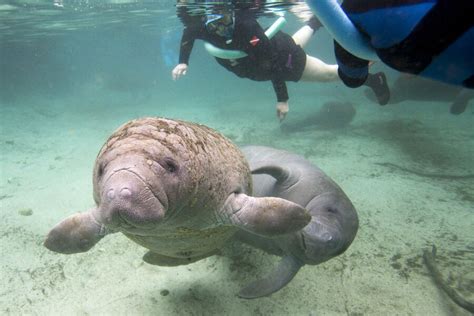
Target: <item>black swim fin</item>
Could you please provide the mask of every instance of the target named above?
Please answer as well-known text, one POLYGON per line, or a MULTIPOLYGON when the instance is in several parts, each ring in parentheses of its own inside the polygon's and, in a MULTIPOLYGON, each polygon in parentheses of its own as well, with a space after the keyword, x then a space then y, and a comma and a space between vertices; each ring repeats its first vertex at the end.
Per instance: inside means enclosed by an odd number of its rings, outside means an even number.
POLYGON ((307 23, 308 26, 313 30, 313 34, 320 28, 323 26, 321 22, 319 20, 315 15, 312 15, 312 16, 307 23))
POLYGON ((279 290, 289 283, 304 264, 292 255, 287 255, 282 258, 277 267, 263 278, 253 282, 241 289, 238 295, 239 297, 247 299, 252 299, 271 295, 279 290))
POLYGON ((387 83, 386 75, 382 72, 377 72, 379 73, 373 74, 369 73, 366 81, 365 85, 371 88, 375 95, 380 106, 381 105, 385 105, 389 102, 390 98, 390 90, 387 83))
POLYGON ((472 90, 468 89, 462 89, 458 94, 455 99, 450 108, 450 113, 455 115, 459 115, 465 111, 469 101, 474 97, 474 93, 472 90))

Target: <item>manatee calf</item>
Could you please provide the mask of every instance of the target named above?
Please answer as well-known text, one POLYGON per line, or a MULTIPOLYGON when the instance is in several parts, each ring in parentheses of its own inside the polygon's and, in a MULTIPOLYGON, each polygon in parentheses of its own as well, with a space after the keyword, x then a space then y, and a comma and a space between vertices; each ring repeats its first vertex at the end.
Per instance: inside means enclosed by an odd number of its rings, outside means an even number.
POLYGON ((63 220, 50 231, 44 243, 47 248, 56 252, 68 254, 87 251, 108 233, 121 232, 137 243, 149 249, 143 260, 151 264, 172 266, 191 263, 214 254, 239 228, 262 236, 276 236, 297 231, 306 225, 312 218, 307 211, 297 204, 280 198, 251 196, 251 174, 245 158, 239 149, 219 133, 205 126, 188 122, 158 118, 144 118, 127 122, 111 135, 98 154, 93 173, 93 189, 96 206, 87 212, 75 214, 63 220))
POLYGON ((261 197, 278 197, 298 204, 307 209, 312 217, 310 223, 301 230, 287 235, 271 238, 260 236, 248 231, 241 231, 235 236, 241 241, 270 253, 283 257, 277 268, 262 279, 254 282, 242 289, 239 295, 244 298, 256 298, 269 295, 277 291, 289 283, 301 267, 306 264, 313 265, 319 264, 343 253, 352 242, 358 229, 358 218, 355 208, 340 187, 318 168, 307 160, 300 156, 292 153, 267 147, 255 146, 247 146, 242 149, 249 163, 254 178, 254 196, 261 197))

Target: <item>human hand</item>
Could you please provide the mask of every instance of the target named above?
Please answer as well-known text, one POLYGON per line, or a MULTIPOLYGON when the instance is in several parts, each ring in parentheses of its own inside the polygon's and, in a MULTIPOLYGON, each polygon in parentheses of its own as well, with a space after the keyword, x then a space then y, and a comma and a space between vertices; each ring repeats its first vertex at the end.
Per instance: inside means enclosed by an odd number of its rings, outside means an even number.
POLYGON ((178 64, 172 71, 172 78, 174 81, 178 80, 181 76, 186 75, 187 70, 188 66, 187 64, 181 63, 183 64, 178 64))
POLYGON ((289 111, 289 106, 288 101, 283 101, 285 102, 278 102, 276 106, 277 111, 277 115, 281 123, 283 121, 289 111))

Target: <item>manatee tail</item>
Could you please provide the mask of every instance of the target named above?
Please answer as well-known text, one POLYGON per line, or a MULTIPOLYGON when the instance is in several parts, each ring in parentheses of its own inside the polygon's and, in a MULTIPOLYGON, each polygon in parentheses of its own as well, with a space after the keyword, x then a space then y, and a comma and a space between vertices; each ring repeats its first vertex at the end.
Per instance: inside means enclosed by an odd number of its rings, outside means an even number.
POLYGON ((238 295, 239 297, 247 299, 252 299, 271 295, 279 290, 289 283, 304 264, 293 256, 289 255, 283 257, 278 265, 279 266, 263 278, 253 282, 241 289, 238 295))

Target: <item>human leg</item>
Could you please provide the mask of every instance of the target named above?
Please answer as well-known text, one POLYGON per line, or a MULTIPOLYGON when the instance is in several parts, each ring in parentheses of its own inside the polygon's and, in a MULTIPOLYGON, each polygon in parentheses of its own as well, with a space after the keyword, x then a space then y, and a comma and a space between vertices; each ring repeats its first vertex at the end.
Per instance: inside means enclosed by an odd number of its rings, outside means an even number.
POLYGON ((368 71, 368 67, 373 63, 353 55, 336 42, 334 42, 336 59, 338 60, 339 67, 338 72, 339 78, 343 81, 345 85, 352 88, 356 88, 364 85, 370 87, 376 95, 377 100, 380 105, 386 105, 390 98, 390 92, 385 74, 382 71, 375 74, 370 74, 368 71))
POLYGON ((302 76, 300 80, 305 81, 310 81, 327 82, 339 80, 338 73, 338 66, 334 64, 334 65, 327 64, 319 59, 312 56, 306 55, 306 62, 304 70, 302 76))
POLYGON ((309 41, 309 40, 314 33, 313 29, 307 25, 306 25, 302 27, 292 36, 292 37, 296 44, 301 46, 303 49, 305 46, 309 41))
MULTIPOLYGON (((310 81, 325 82, 336 81, 340 79, 338 72, 338 65, 333 65, 327 64, 317 58, 307 55, 306 64, 300 81, 310 81)), ((380 105, 386 105, 390 98, 390 92, 385 74, 382 71, 374 74, 368 73, 363 85, 367 86, 372 89, 376 96, 377 100, 380 105)))
POLYGON ((311 19, 306 23, 308 24, 304 26, 299 29, 292 37, 296 44, 301 46, 303 49, 305 46, 309 41, 309 40, 316 31, 322 26, 318 19, 313 15, 311 19))

